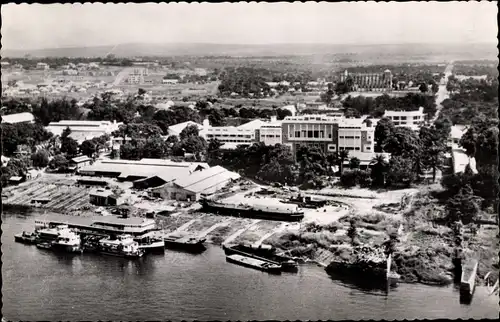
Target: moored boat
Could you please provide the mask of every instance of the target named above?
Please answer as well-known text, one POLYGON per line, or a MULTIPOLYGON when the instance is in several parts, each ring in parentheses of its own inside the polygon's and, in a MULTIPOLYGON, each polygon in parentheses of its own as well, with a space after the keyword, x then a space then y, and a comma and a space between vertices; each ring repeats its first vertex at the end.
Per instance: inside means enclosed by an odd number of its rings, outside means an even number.
POLYGON ((226 260, 231 263, 237 264, 238 265, 255 269, 263 271, 270 273, 281 274, 281 265, 277 264, 270 263, 269 261, 265 261, 237 254, 236 254, 226 256, 226 260))
POLYGON ((59 231, 59 235, 56 240, 52 242, 52 248, 54 251, 58 251, 70 253, 82 253, 81 241, 80 236, 72 230, 66 229, 59 231))
POLYGON ((283 271, 295 272, 298 271, 298 265, 296 261, 289 257, 277 255, 274 248, 270 247, 265 247, 268 245, 264 245, 257 247, 250 245, 238 244, 236 245, 223 245, 222 247, 226 255, 231 255, 236 254, 270 262, 271 264, 281 265, 283 271))
POLYGON ((200 253, 206 250, 206 248, 204 244, 205 240, 204 238, 200 238, 192 236, 182 236, 170 235, 164 237, 164 244, 165 248, 181 250, 194 253, 200 253))
POLYGON ((24 231, 23 232, 14 236, 16 242, 18 242, 28 244, 36 244, 37 234, 35 233, 31 233, 24 231))
POLYGON ((133 240, 132 236, 128 235, 120 235, 115 238, 117 239, 107 238, 103 239, 99 241, 99 252, 102 254, 121 257, 128 258, 139 258, 144 255, 144 251, 139 248, 139 244, 133 240))
POLYGON ((165 250, 165 245, 164 241, 160 238, 152 238, 148 240, 140 243, 139 244, 139 248, 143 250, 144 250, 145 253, 163 253, 165 250))
POLYGON ((462 270, 460 286, 460 296, 462 299, 469 300, 472 298, 475 288, 475 284, 478 266, 478 260, 474 260, 469 262, 462 266, 462 270))
POLYGON ((222 215, 251 218, 270 220, 285 221, 296 222, 301 221, 304 217, 304 213, 296 204, 286 204, 280 203, 272 205, 260 204, 256 202, 251 205, 249 204, 233 204, 217 202, 212 200, 204 199, 201 203, 204 211, 222 215))

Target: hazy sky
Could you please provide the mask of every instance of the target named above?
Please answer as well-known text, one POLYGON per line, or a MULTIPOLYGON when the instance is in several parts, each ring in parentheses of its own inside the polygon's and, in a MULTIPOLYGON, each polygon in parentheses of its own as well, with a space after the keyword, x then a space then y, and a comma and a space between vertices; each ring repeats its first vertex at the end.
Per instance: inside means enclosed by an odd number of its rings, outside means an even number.
POLYGON ((265 3, 171 4, 58 4, 43 5, 11 4, 1 6, 2 26, 2 46, 8 49, 31 49, 61 47, 107 45, 136 42, 159 43, 193 42, 235 44, 298 43, 368 44, 427 43, 451 43, 496 42, 497 32, 497 2, 450 2, 378 3, 374 2, 312 3, 285 3, 269 4, 265 3))

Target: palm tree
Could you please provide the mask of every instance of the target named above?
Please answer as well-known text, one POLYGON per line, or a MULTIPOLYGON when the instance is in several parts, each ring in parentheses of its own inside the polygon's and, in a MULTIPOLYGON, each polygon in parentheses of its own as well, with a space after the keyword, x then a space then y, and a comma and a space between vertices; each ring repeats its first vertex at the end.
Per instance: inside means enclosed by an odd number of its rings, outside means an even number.
POLYGON ((343 171, 343 165, 345 160, 348 159, 349 155, 349 151, 347 150, 341 150, 338 155, 339 161, 339 165, 340 175, 342 175, 343 171))
POLYGON ((384 184, 385 180, 385 174, 387 170, 387 161, 385 160, 385 156, 381 154, 377 154, 372 160, 370 164, 371 166, 372 164, 372 172, 371 172, 374 184, 382 186, 384 184))

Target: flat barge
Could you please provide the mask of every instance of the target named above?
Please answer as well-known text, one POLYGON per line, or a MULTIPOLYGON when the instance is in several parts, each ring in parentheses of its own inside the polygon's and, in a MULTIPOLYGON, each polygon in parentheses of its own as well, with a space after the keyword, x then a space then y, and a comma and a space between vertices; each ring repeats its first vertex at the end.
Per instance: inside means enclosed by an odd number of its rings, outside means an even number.
POLYGON ((226 255, 235 255, 233 254, 241 255, 247 257, 253 258, 271 263, 271 264, 280 265, 283 271, 292 272, 298 272, 298 265, 296 261, 289 257, 279 255, 275 254, 275 249, 271 248, 261 247, 254 247, 250 245, 239 244, 235 245, 221 245, 226 255))
POLYGON ((254 258, 244 256, 236 254, 232 255, 226 256, 226 261, 232 263, 242 266, 255 269, 266 272, 276 274, 281 274, 281 265, 273 264, 268 261, 265 261, 254 258))
POLYGON ((478 266, 478 260, 473 260, 463 265, 461 277, 460 288, 460 297, 462 301, 471 301, 474 293, 476 282, 476 278, 478 266))
POLYGON ((200 253, 205 252, 206 248, 204 244, 206 238, 199 238, 191 236, 180 236, 170 235, 164 237, 164 242, 165 248, 170 249, 179 250, 194 253, 200 253))
POLYGON ((211 200, 205 199, 201 201, 202 207, 204 211, 216 214, 239 217, 260 219, 281 221, 298 222, 304 218, 304 213, 296 204, 286 204, 264 205, 256 203, 252 204, 235 204, 223 203, 211 200))

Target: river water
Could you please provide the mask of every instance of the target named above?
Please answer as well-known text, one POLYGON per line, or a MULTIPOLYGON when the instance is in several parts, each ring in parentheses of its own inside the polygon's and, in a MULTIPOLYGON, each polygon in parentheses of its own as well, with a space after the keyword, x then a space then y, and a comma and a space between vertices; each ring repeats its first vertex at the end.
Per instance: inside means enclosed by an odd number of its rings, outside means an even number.
POLYGON ((484 288, 478 288, 470 305, 460 304, 457 290, 452 287, 433 287, 415 284, 401 284, 387 292, 380 290, 367 291, 332 280, 321 268, 314 266, 302 266, 297 274, 271 275, 232 264, 226 263, 222 248, 212 246, 201 256, 169 251, 162 255, 150 255, 136 261, 88 254, 78 255, 59 255, 14 242, 14 234, 34 228, 34 216, 2 214, 3 305, 2 314, 8 320, 158 320, 268 320, 384 319, 449 318, 498 318, 498 298, 494 295, 488 296, 484 288))

